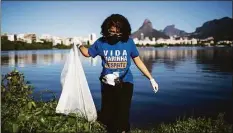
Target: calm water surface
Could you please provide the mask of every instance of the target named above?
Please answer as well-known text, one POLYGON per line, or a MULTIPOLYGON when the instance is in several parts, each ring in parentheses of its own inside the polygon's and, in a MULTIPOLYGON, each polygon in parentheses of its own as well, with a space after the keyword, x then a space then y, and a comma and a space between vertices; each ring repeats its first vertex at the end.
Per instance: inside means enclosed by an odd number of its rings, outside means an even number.
MULTIPOLYGON (((195 116, 215 116, 220 112, 225 112, 228 121, 232 122, 233 118, 232 111, 233 104, 232 100, 233 96, 232 81, 233 63, 232 48, 227 48, 223 47, 219 48, 208 47, 210 48, 190 47, 174 47, 170 48, 138 48, 141 58, 160 86, 158 93, 154 94, 151 87, 150 83, 135 66, 133 62, 131 68, 133 73, 135 85, 131 108, 131 118, 132 127, 148 128, 162 122, 171 122, 182 116, 195 116)), ((55 92, 59 99, 61 91, 60 76, 66 57, 70 50, 31 50, 29 51, 1 51, 1 72, 4 74, 16 68, 25 74, 27 80, 29 80, 35 87, 35 92, 38 92, 47 88, 55 92)), ((80 56, 92 95, 97 109, 100 109, 100 102, 101 98, 100 91, 100 84, 98 79, 101 71, 101 61, 99 57, 93 59, 83 57, 81 54, 80 56)), ((48 99, 49 95, 43 98, 48 99)))

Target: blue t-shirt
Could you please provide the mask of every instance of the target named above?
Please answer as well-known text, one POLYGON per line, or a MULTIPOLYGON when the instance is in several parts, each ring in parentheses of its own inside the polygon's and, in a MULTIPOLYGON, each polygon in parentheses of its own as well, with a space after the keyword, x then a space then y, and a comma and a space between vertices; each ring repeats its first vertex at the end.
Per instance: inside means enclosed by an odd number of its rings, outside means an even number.
POLYGON ((89 55, 94 58, 95 57, 98 55, 101 56, 102 62, 102 66, 103 68, 101 74, 103 76, 107 74, 111 74, 114 72, 119 72, 120 77, 124 76, 123 78, 123 82, 128 82, 133 83, 133 77, 131 72, 129 68, 130 68, 131 62, 131 58, 135 58, 135 57, 139 56, 139 53, 133 40, 134 39, 129 38, 127 42, 121 42, 121 41, 113 45, 108 44, 108 43, 103 41, 100 39, 99 39, 96 41, 94 43, 88 50, 89 55))

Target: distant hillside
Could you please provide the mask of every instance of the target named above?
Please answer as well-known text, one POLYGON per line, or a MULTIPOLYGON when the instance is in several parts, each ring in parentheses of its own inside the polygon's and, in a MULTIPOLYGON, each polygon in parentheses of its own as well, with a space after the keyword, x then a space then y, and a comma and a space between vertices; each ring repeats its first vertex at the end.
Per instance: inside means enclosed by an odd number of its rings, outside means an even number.
POLYGON ((205 22, 201 27, 196 28, 195 32, 192 33, 191 36, 197 38, 204 39, 202 38, 212 37, 210 36, 214 37, 215 41, 224 40, 233 40, 233 19, 228 17, 225 17, 220 19, 216 19, 209 21, 205 22))
POLYGON ((168 36, 175 36, 173 35, 182 36, 180 37, 185 36, 188 34, 185 32, 185 31, 177 29, 176 27, 175 29, 175 25, 168 25, 170 26, 166 26, 163 31, 164 34, 168 36))
POLYGON ((188 33, 182 30, 175 28, 175 25, 170 25, 164 28, 164 30, 158 30, 154 29, 150 20, 146 19, 145 20, 140 28, 136 31, 132 33, 131 37, 140 39, 141 37, 141 33, 143 33, 144 37, 149 37, 151 40, 154 36, 156 39, 161 38, 168 39, 170 35, 171 36, 175 36, 173 35, 182 36, 186 36, 190 38, 195 38, 204 39, 208 37, 214 37, 215 41, 226 40, 233 40, 233 19, 228 17, 225 17, 220 19, 216 19, 209 21, 205 22, 201 27, 197 27, 195 31, 191 33, 188 33))
POLYGON ((144 37, 149 37, 151 40, 153 37, 158 38, 170 38, 162 32, 159 31, 155 29, 154 30, 152 24, 150 20, 146 19, 143 23, 143 24, 138 30, 133 33, 132 33, 131 37, 133 38, 137 38, 140 39, 141 37, 141 33, 143 33, 144 37))

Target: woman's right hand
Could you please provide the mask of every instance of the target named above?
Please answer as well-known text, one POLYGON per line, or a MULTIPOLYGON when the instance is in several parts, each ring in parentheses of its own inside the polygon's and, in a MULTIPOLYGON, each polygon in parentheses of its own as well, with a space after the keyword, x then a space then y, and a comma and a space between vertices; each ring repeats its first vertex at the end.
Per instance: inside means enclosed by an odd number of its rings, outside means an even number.
POLYGON ((79 48, 82 44, 82 43, 79 39, 75 38, 73 38, 73 42, 75 46, 76 44, 78 47, 79 48))

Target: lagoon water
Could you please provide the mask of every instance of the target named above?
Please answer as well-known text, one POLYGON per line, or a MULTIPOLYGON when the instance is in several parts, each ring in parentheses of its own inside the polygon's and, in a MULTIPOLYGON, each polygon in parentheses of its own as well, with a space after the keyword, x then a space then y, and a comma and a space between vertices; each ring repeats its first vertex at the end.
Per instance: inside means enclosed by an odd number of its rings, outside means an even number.
MULTIPOLYGON (((172 47, 168 48, 138 48, 141 58, 158 83, 159 85, 159 90, 155 95, 153 92, 150 83, 135 66, 133 62, 131 68, 134 78, 134 90, 131 107, 131 115, 130 119, 133 127, 142 128, 148 128, 162 122, 172 122, 181 117, 187 117, 192 116, 196 117, 201 116, 205 116, 209 117, 214 116, 221 112, 225 112, 227 119, 232 123, 233 115, 232 111, 233 103, 233 94, 232 81, 233 63, 232 48, 226 47, 172 47)), ((36 93, 42 90, 47 89, 55 92, 58 98, 59 98, 61 91, 60 76, 66 57, 70 50, 30 50, 28 51, 1 51, 1 73, 5 74, 16 68, 25 74, 26 79, 34 85, 36 93)), ((88 82, 97 109, 100 109, 100 99, 101 101, 100 84, 98 78, 102 69, 101 66, 101 59, 98 57, 94 59, 84 57, 80 55, 81 59, 88 82)), ((49 99, 50 95, 45 95, 44 100, 49 99)))

